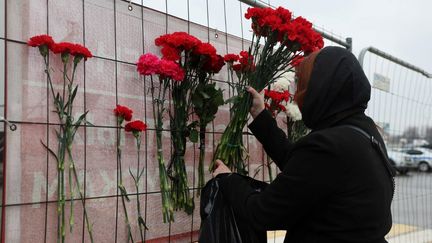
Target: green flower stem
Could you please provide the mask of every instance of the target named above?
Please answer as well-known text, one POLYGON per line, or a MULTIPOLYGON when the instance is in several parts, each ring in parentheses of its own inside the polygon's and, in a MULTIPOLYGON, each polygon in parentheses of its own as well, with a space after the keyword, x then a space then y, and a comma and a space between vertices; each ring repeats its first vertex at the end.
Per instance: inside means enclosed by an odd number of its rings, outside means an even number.
POLYGON ((125 196, 123 193, 121 197, 122 199, 122 203, 123 209, 125 213, 125 219, 127 227, 128 233, 128 241, 127 241, 128 243, 130 239, 133 243, 134 243, 134 241, 131 231, 131 227, 130 222, 127 211, 125 200, 125 196))
POLYGON ((61 234, 61 242, 64 243, 65 241, 65 193, 64 174, 64 159, 60 166, 60 182, 61 190, 60 194, 61 216, 61 230, 60 228, 61 234))
POLYGON ((70 231, 72 232, 74 224, 74 197, 75 192, 73 180, 74 178, 78 189, 79 195, 84 208, 84 213, 88 231, 90 236, 91 242, 93 242, 92 230, 89 221, 86 208, 85 207, 84 196, 80 189, 79 182, 72 154, 72 148, 74 136, 81 122, 85 117, 86 113, 81 116, 80 120, 74 123, 73 113, 72 115, 73 107, 72 103, 74 98, 73 83, 78 62, 73 64, 72 75, 72 79, 69 79, 67 73, 68 57, 62 54, 63 68, 63 94, 62 96, 54 91, 54 89, 50 73, 48 61, 48 55, 42 55, 45 63, 45 72, 47 76, 49 84, 49 88, 52 94, 55 108, 61 125, 59 131, 56 130, 57 139, 58 139, 57 155, 55 155, 57 162, 57 175, 58 179, 57 186, 57 231, 57 242, 65 243, 66 225, 65 207, 66 201, 65 170, 66 164, 66 152, 68 157, 68 179, 71 198, 70 203, 70 219, 69 217, 70 231), (66 95, 67 95, 67 103, 64 103, 66 95), (67 86, 67 94, 66 92, 66 82, 67 86))
POLYGON ((64 63, 63 70, 63 91, 62 98, 63 102, 65 99, 66 83, 66 79, 67 81, 66 77, 67 71, 67 63, 64 63))
POLYGON ((174 208, 176 210, 184 209, 186 213, 191 214, 194 208, 193 199, 190 195, 187 178, 187 175, 184 156, 186 151, 186 138, 185 133, 187 129, 187 125, 189 106, 186 95, 188 89, 190 84, 186 81, 179 84, 175 83, 172 88, 173 114, 170 114, 171 118, 170 120, 171 124, 171 139, 174 152, 171 157, 170 167, 168 169, 170 172, 172 165, 174 168, 174 172, 172 178, 172 185, 173 193, 172 193, 174 208))
POLYGON ((160 185, 162 200, 163 222, 174 222, 173 209, 171 198, 171 189, 168 180, 167 172, 163 156, 162 136, 163 122, 163 116, 165 96, 166 91, 168 87, 168 82, 163 80, 160 82, 160 86, 157 93, 157 97, 155 100, 155 89, 153 81, 153 77, 151 75, 151 92, 153 103, 153 116, 155 123, 156 136, 157 148, 157 159, 159 167, 160 185))
POLYGON ((200 152, 199 156, 198 175, 198 184, 199 190, 197 190, 197 196, 200 196, 201 189, 204 187, 205 182, 204 171, 205 151, 205 137, 206 125, 201 119, 200 124, 200 137, 199 135, 200 140, 200 144, 199 148, 200 152))
POLYGON ((246 167, 244 163, 245 158, 244 151, 245 153, 245 148, 243 144, 243 129, 246 124, 248 120, 248 112, 251 100, 249 94, 243 91, 237 104, 234 104, 233 108, 234 112, 230 122, 222 135, 220 142, 216 149, 212 162, 209 168, 210 172, 214 170, 215 160, 218 159, 222 160, 232 171, 235 171, 241 174, 247 174, 246 167))
MULTIPOLYGON (((92 225, 90 225, 90 223, 88 215, 85 204, 83 192, 82 192, 80 187, 79 186, 79 180, 77 171, 74 165, 73 159, 71 162, 72 166, 71 165, 73 173, 74 177, 74 178, 77 183, 78 190, 81 201, 83 208, 87 230, 88 231, 91 243, 95 242, 94 241, 92 231, 92 225)), ((70 150, 69 152, 71 152, 70 150)))
MULTIPOLYGON (((117 125, 117 154, 119 173, 118 171, 119 177, 119 183, 118 187, 120 188, 124 188, 122 176, 121 147, 120 148, 121 142, 121 129, 120 129, 122 121, 117 120, 117 125)), ((126 200, 127 194, 126 196, 126 191, 120 190, 121 196, 122 205, 125 216, 125 221, 128 233, 128 243, 130 239, 133 243, 134 243, 134 240, 131 231, 131 227, 127 210, 126 204, 126 200)))
POLYGON ((70 153, 72 145, 70 144, 68 149, 69 163, 69 170, 68 168, 69 176, 68 178, 69 182, 69 188, 71 197, 70 202, 70 216, 69 221, 70 231, 72 234, 74 223, 74 215, 73 211, 74 207, 74 191, 72 174, 72 170, 74 166, 74 164, 70 161, 72 161, 72 157, 70 153))
MULTIPOLYGON (((68 104, 67 110, 66 129, 65 129, 67 136, 67 146, 69 158, 69 164, 70 162, 69 170, 72 169, 78 189, 83 208, 86 224, 87 230, 89 234, 91 242, 94 243, 92 232, 92 227, 90 224, 85 204, 85 199, 83 193, 80 188, 79 180, 74 161, 72 155, 72 147, 75 133, 78 128, 79 127, 73 124, 73 113, 72 115, 73 108, 72 99, 73 85, 77 64, 74 63, 72 73, 72 78, 68 84, 68 100, 67 104, 68 104)), ((73 188, 70 188, 71 198, 72 196, 71 205, 71 217, 73 217, 73 188)), ((64 76, 67 78, 67 75, 64 76)), ((65 71, 66 74, 66 68, 65 71)), ((81 124, 76 124, 79 125, 81 124)))
POLYGON ((300 52, 294 53, 289 48, 284 45, 277 45, 277 32, 272 32, 265 39, 264 45, 260 44, 261 37, 253 35, 252 44, 249 49, 249 53, 254 56, 252 62, 256 63, 256 68, 253 72, 238 73, 239 81, 237 86, 238 99, 231 109, 231 120, 223 134, 215 152, 212 163, 210 167, 210 171, 214 171, 214 160, 221 159, 231 169, 240 173, 246 174, 245 166, 243 162, 247 155, 244 148, 242 138, 243 134, 242 132, 248 120, 248 112, 250 107, 251 101, 249 94, 244 91, 244 86, 250 86, 254 88, 259 92, 278 78, 285 73, 293 70, 290 66, 292 59, 301 54, 300 52))
POLYGON ((137 207, 138 217, 138 224, 140 232, 141 240, 143 243, 144 241, 144 234, 142 225, 139 220, 141 218, 142 220, 141 207, 139 193, 139 185, 142 174, 141 170, 140 169, 140 155, 141 139, 140 135, 137 135, 136 137, 137 149, 137 164, 138 162, 136 178, 135 182, 136 192, 137 207))
MULTIPOLYGON (((73 205, 74 199, 74 195, 72 171, 71 169, 74 168, 73 160, 71 152, 72 150, 73 138, 72 111, 71 97, 72 93, 72 85, 71 83, 67 85, 68 91, 68 101, 64 105, 68 104, 66 114, 66 123, 64 131, 65 133, 65 139, 68 155, 69 164, 68 169, 68 175, 70 198, 71 196, 70 205, 70 213, 69 220, 70 232, 74 231, 73 230, 74 220, 74 209, 73 205)), ((63 98, 65 92, 64 88, 67 80, 67 63, 64 63, 63 76, 63 98)), ((79 183, 77 179, 77 184, 79 188, 79 183)), ((72 72, 75 73, 75 67, 72 72)))

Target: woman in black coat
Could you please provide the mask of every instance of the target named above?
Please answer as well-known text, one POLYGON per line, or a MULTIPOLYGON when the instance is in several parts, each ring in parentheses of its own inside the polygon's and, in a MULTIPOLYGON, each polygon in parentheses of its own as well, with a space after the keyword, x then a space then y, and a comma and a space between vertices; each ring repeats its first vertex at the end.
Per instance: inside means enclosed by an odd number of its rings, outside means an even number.
POLYGON ((220 182, 221 191, 239 219, 247 222, 256 230, 287 230, 287 234, 284 242, 297 243, 382 243, 387 242, 384 238, 392 226, 392 219, 390 207, 394 191, 393 172, 387 161, 384 143, 372 119, 364 114, 370 97, 371 87, 361 67, 353 54, 343 48, 335 47, 328 47, 310 55, 302 63, 296 75, 299 79, 296 99, 302 112, 303 122, 313 131, 295 143, 290 143, 285 134, 277 125, 269 112, 265 110, 263 97, 252 88, 248 90, 253 98, 251 114, 254 119, 249 128, 282 172, 262 191, 253 190, 246 177, 231 172, 221 161, 217 161, 217 167, 213 174, 220 182))

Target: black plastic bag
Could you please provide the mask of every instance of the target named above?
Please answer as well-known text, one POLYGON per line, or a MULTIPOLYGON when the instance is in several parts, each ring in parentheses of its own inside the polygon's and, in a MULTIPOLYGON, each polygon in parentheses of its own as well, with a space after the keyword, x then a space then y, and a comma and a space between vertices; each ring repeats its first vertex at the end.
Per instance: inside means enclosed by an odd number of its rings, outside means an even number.
MULTIPOLYGON (((237 218, 231 206, 226 203, 220 190, 219 185, 219 179, 216 178, 209 181, 202 190, 201 195, 200 210, 201 222, 201 226, 199 238, 199 243, 263 243, 267 242, 266 231, 261 232, 251 228, 250 224, 243 222, 237 218)), ((258 190, 262 189, 268 184, 257 181, 250 178, 251 185, 258 190)))

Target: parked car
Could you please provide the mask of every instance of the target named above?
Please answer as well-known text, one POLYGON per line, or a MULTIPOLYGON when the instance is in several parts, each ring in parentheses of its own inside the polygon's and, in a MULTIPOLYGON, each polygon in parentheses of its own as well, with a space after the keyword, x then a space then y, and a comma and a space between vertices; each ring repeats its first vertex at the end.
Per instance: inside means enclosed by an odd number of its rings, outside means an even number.
POLYGON ((414 167, 413 163, 408 154, 404 151, 400 149, 391 149, 393 150, 388 150, 388 153, 389 161, 398 173, 403 175, 407 174, 408 171, 414 167))
POLYGON ((432 167, 432 151, 429 149, 421 147, 418 147, 409 149, 390 150, 388 153, 390 161, 395 167, 398 172, 402 174, 406 174, 409 170, 413 169, 417 169, 422 172, 428 172, 432 167))
POLYGON ((425 172, 429 171, 432 167, 432 152, 431 150, 426 148, 418 147, 419 148, 415 148, 407 150, 406 152, 409 156, 409 160, 411 160, 416 168, 421 172, 425 172))

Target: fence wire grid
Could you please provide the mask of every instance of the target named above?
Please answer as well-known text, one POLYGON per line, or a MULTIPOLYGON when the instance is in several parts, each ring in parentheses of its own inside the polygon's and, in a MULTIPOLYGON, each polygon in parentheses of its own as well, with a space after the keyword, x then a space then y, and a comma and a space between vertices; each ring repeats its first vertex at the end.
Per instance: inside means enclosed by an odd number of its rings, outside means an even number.
MULTIPOLYGON (((4 125, 1 132, 4 146, 2 198, 2 242, 56 242, 56 173, 55 162, 39 141, 43 141, 50 145, 55 145, 56 141, 53 129, 60 125, 53 114, 52 98, 49 92, 41 58, 36 50, 27 47, 26 42, 30 36, 46 33, 52 35, 56 41, 71 41, 81 43, 88 47, 96 56, 78 68, 77 80, 80 87, 74 112, 81 113, 89 109, 89 120, 94 126, 83 125, 79 130, 74 144, 76 164, 79 169, 85 197, 85 203, 93 223, 95 242, 126 242, 127 236, 118 189, 116 123, 112 111, 116 104, 129 105, 134 111, 134 117, 143 120, 152 128, 151 99, 147 94, 150 80, 145 80, 136 73, 135 62, 142 53, 160 53, 153 43, 159 35, 176 31, 184 31, 214 45, 220 54, 238 52, 248 47, 251 37, 250 22, 242 17, 249 6, 236 0, 148 0, 144 1, 104 0, 24 0, 20 1, 0 0, 0 18, 6 20, 0 27, 0 58, 4 63, 0 68, 0 100, 4 100, 4 106, 0 107, 0 114, 18 126, 18 131, 11 131, 4 125)), ((374 86, 368 114, 383 126, 390 145, 399 148, 410 146, 409 141, 403 144, 393 143, 394 137, 402 136, 407 127, 419 127, 420 138, 431 124, 432 108, 429 94, 432 88, 430 80, 385 59, 381 60, 371 54, 365 59, 364 68, 372 84, 378 76, 391 80, 390 91, 383 91, 381 86, 374 86)), ((154 150, 155 132, 149 128, 142 140, 141 156, 145 165, 144 181, 141 187, 142 191, 130 194, 131 202, 137 195, 142 199, 144 219, 149 229, 145 234, 145 242, 197 242, 200 223, 199 212, 199 198, 195 198, 195 210, 191 216, 176 211, 174 223, 162 224, 159 181, 154 150)), ((397 191, 393 207, 394 223, 413 226, 409 230, 432 228, 431 197, 432 193, 430 175, 426 173, 411 172, 406 176, 397 177, 397 191)), ((247 163, 251 175, 259 167, 263 167, 255 177, 268 182, 265 153, 256 138, 245 133, 245 143, 250 153, 247 163)), ((215 120, 207 129, 207 165, 223 131, 229 120, 229 105, 221 107, 215 120)), ((197 146, 189 142, 186 157, 190 189, 193 195, 198 190, 196 176, 197 146)), ((67 232, 67 239, 71 242, 89 242, 84 223, 82 208, 77 203, 75 207, 76 225, 72 233, 67 232)), ((122 164, 126 168, 136 168, 136 153, 133 136, 126 136, 122 142, 123 148, 122 164)), ((233 95, 229 88, 227 71, 226 67, 212 80, 224 91, 225 100, 233 95)), ((129 192, 134 192, 132 179, 125 173, 126 186, 129 192)), ((168 126, 164 132, 164 142, 170 145, 170 132, 168 126)), ((139 234, 137 225, 133 225, 132 231, 135 236, 139 234)), ((339 45, 331 40, 325 40, 325 45, 339 45)), ((393 234, 403 231, 407 228, 397 228, 393 234)), ((131 203, 127 211, 136 212, 131 203)), ((272 1, 259 1, 264 4, 272 5, 272 1)), ((277 235, 276 231, 271 238, 276 242, 277 235)), ((52 60, 53 66, 59 66, 58 61, 52 60)), ((169 159, 171 152, 166 151, 165 157, 169 159)), ((410 242, 420 242, 415 237, 410 242)))

